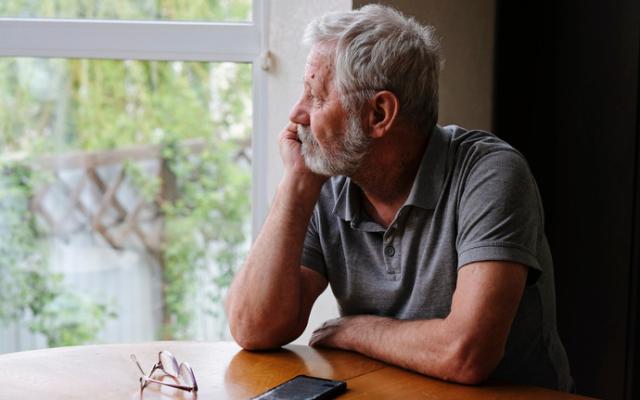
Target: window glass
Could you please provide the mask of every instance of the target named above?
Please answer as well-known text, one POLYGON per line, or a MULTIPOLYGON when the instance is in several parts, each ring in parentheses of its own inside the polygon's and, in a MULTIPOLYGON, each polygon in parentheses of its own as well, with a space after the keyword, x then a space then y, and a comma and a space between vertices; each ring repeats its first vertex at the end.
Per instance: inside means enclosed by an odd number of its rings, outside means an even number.
POLYGON ((235 22, 248 21, 252 19, 251 0, 103 0, 99 1, 93 0, 12 0, 0 2, 0 16, 8 17, 31 18, 112 19, 143 20, 206 21, 222 21, 235 22))
POLYGON ((0 352, 95 342, 127 342, 166 339, 217 340, 225 336, 226 328, 221 299, 247 249, 250 241, 251 128, 251 64, 232 63, 165 62, 68 59, 0 58, 0 299, 0 352))

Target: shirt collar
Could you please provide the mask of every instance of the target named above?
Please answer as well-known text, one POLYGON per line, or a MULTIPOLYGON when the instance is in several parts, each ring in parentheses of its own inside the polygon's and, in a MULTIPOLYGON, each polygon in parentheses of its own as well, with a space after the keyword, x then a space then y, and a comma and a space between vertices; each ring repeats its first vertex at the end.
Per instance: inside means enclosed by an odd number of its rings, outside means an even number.
POLYGON ((435 208, 440 197, 444 182, 447 168, 447 162, 450 140, 450 135, 443 128, 436 126, 433 130, 427 148, 423 157, 407 200, 405 201, 405 205, 411 205, 431 210, 435 208))
MULTIPOLYGON (((405 204, 420 207, 426 209, 435 209, 443 186, 446 168, 450 137, 441 127, 436 126, 433 130, 410 192, 405 204)), ((360 220, 361 189, 351 179, 347 177, 344 184, 340 190, 333 209, 333 213, 345 221, 351 221, 352 225, 360 220)))
POLYGON ((335 205, 333 209, 333 213, 346 221, 354 221, 358 218, 360 213, 361 189, 347 176, 343 185, 338 195, 335 205))

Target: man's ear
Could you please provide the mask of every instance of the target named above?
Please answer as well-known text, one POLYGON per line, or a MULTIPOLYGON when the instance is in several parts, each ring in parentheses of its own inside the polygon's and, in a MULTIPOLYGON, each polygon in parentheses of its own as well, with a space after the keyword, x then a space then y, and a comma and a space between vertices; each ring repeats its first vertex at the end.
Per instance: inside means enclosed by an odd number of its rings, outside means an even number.
POLYGON ((386 90, 375 93, 373 98, 369 100, 367 109, 366 122, 367 123, 370 137, 375 138, 383 137, 397 122, 397 118, 399 110, 399 102, 395 94, 386 90))

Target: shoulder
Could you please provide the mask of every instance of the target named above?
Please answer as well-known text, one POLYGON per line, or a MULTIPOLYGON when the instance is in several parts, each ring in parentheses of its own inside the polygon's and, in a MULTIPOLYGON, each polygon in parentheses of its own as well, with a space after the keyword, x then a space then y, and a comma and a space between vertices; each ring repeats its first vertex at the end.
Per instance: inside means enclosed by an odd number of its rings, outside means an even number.
POLYGON ((448 135, 450 140, 450 148, 449 161, 456 170, 467 173, 479 167, 511 170, 516 169, 526 173, 530 173, 525 157, 508 143, 489 132, 478 130, 467 130, 455 125, 450 125, 442 128, 446 135, 448 135))
POLYGON ((519 157, 524 158, 520 153, 509 144, 492 133, 480 130, 467 130, 461 127, 454 125, 449 125, 442 128, 445 133, 450 138, 451 148, 457 159, 466 158, 479 159, 489 154, 499 152, 511 152, 517 154, 519 157))

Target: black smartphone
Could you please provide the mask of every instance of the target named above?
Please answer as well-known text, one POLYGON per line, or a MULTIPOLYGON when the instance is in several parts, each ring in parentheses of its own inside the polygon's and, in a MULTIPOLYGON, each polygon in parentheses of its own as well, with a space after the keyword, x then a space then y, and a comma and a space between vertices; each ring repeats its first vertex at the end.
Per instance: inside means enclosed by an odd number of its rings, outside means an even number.
POLYGON ((252 398, 252 400, 320 400, 332 399, 345 392, 347 387, 344 381, 333 380, 307 376, 305 375, 299 375, 277 386, 276 386, 257 396, 252 398))

